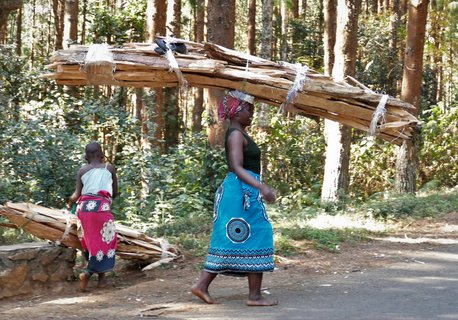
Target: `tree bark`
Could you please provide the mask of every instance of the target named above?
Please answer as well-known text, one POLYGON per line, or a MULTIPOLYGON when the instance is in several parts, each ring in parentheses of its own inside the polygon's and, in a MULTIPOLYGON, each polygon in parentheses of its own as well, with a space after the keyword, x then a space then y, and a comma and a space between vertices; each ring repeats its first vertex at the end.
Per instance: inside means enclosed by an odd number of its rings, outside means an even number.
POLYGON ((0 44, 6 44, 7 36, 7 18, 11 11, 13 11, 21 9, 23 5, 23 0, 4 0, 0 2, 0 44))
MULTIPOLYGON (((401 99, 414 105, 416 108, 413 112, 416 117, 420 108, 422 75, 423 71, 423 53, 429 0, 414 0, 409 3, 408 17, 407 40, 404 59, 404 64, 401 99)), ((416 177, 417 175, 420 131, 414 131, 412 140, 404 140, 397 153, 396 171, 395 188, 398 193, 416 193, 416 177)))
POLYGON ((324 71, 325 75, 331 76, 334 63, 334 48, 336 40, 337 12, 337 0, 324 0, 323 7, 324 5, 324 34, 323 38, 324 44, 324 71))
POLYGON ((390 21, 391 19, 391 35, 389 43, 389 53, 388 69, 387 82, 386 86, 385 91, 392 96, 397 96, 397 79, 399 78, 398 65, 399 61, 398 56, 398 32, 401 22, 399 14, 399 0, 393 0, 390 21))
MULTIPOLYGON (((348 192, 349 180, 349 171, 351 136, 351 128, 329 120, 325 120, 325 127, 326 153, 325 168, 321 198, 322 203, 333 202, 337 202, 344 199, 348 192)), ((334 49, 334 65, 332 71, 333 78, 338 81, 343 81, 347 75, 354 76, 356 69, 357 35, 358 25, 357 23, 361 5, 361 0, 337 0, 337 10, 336 41, 334 49)))
POLYGON ((70 44, 77 42, 78 30, 78 14, 79 0, 65 0, 65 7, 64 28, 64 32, 63 36, 64 38, 63 45, 64 49, 68 49, 70 44))
POLYGON ((256 0, 249 0, 248 15, 248 50, 249 54, 254 55, 256 55, 256 0))
POLYGON ((16 52, 18 56, 21 56, 22 54, 22 28, 23 14, 23 10, 24 9, 20 8, 18 13, 17 24, 16 44, 16 52))
MULTIPOLYGON (((208 41, 232 49, 234 48, 235 24, 235 0, 208 0, 207 13, 208 24, 207 27, 207 33, 208 41)), ((208 103, 207 107, 207 111, 209 119, 208 129, 207 133, 210 146, 223 146, 224 142, 224 133, 227 127, 227 123, 222 123, 218 121, 217 109, 220 99, 224 96, 225 92, 222 90, 213 90, 207 90, 207 99, 208 103)))
POLYGON ((262 21, 261 44, 261 50, 260 57, 271 60, 272 56, 272 0, 263 0, 262 13, 262 21))
POLYGON ((86 20, 87 12, 87 0, 82 0, 83 4, 82 5, 82 16, 81 35, 80 42, 83 46, 85 44, 86 32, 86 24, 87 18, 86 20))
POLYGON ((154 0, 147 0, 146 15, 146 20, 145 37, 146 41, 152 43, 154 42, 155 35, 154 34, 154 29, 153 24, 155 12, 154 0))
POLYGON ((65 8, 65 4, 64 0, 53 0, 53 15, 54 19, 55 35, 55 50, 59 50, 63 49, 63 40, 64 22, 65 8))
POLYGON ((302 0, 301 3, 301 7, 300 14, 302 19, 304 20, 306 19, 307 7, 307 0, 302 0))
POLYGON ((283 62, 288 60, 288 50, 287 31, 288 17, 286 0, 281 0, 280 3, 281 7, 280 11, 281 19, 281 26, 280 47, 280 58, 283 62))
POLYGON ((291 3, 291 10, 293 19, 299 19, 299 0, 292 0, 291 3))
MULTIPOLYGON (((196 88, 196 93, 194 99, 194 104, 192 114, 192 132, 197 133, 202 132, 203 127, 202 124, 202 116, 204 109, 204 89, 200 88, 196 88)), ((195 12, 195 20, 194 33, 195 41, 199 43, 203 42, 205 38, 204 32, 205 20, 205 0, 197 0, 195 3, 194 14, 195 12)))

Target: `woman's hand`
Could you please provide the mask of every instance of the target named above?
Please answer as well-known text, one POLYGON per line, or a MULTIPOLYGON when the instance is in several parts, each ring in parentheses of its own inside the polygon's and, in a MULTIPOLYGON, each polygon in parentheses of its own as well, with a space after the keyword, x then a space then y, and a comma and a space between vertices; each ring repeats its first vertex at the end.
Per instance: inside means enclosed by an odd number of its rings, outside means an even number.
POLYGON ((271 203, 275 202, 276 198, 276 196, 274 190, 262 183, 259 189, 259 190, 261 194, 266 201, 266 202, 271 203))

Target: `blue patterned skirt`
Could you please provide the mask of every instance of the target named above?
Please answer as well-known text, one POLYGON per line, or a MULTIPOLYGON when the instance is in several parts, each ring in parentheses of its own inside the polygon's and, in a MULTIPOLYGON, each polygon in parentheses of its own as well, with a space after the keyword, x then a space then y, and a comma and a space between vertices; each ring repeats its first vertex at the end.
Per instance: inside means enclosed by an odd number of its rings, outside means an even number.
MULTIPOLYGON (((234 275, 244 275, 248 273, 260 273, 274 270, 274 254, 272 226, 268 219, 263 200, 258 190, 243 182, 231 171, 216 192, 214 207, 214 220, 212 237, 209 252, 204 266, 204 270, 211 273, 222 273, 234 275)), ((259 175, 249 171, 252 176, 259 180, 259 175)))

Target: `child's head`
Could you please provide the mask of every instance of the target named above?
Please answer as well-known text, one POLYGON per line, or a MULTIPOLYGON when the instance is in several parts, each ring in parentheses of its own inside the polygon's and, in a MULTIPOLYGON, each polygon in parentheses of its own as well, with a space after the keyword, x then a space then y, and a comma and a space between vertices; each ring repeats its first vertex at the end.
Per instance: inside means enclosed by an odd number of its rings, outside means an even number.
POLYGON ((91 160, 97 159, 103 162, 104 156, 101 146, 98 142, 92 142, 88 144, 85 149, 86 159, 89 162, 93 161, 91 160))

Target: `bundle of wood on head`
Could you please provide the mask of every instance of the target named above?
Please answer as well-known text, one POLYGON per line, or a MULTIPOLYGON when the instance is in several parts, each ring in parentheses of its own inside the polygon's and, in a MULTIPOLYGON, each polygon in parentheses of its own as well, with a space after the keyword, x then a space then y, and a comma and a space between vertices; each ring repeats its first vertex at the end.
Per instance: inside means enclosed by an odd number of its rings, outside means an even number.
MULTIPOLYGON (((3 206, 0 206, 0 214, 6 218, 15 225, 23 229, 27 232, 41 239, 49 240, 55 243, 78 249, 82 249, 77 234, 77 217, 65 210, 52 209, 29 203, 7 203, 3 206)), ((144 269, 150 269, 155 266, 172 261, 180 256, 180 254, 176 247, 172 246, 164 239, 158 239, 152 238, 140 231, 118 224, 116 224, 116 229, 118 241, 118 245, 116 253, 120 258, 136 260, 150 264, 144 269)))
MULTIPOLYGON (((46 78, 55 79, 58 84, 71 86, 92 85, 109 85, 139 87, 170 87, 184 85, 198 87, 240 90, 256 97, 258 101, 277 107, 281 107, 289 112, 333 120, 357 129, 368 132, 392 143, 401 144, 403 139, 410 139, 413 128, 419 125, 420 121, 411 113, 415 108, 410 104, 397 99, 373 92, 353 79, 347 82, 338 82, 305 66, 283 62, 275 62, 232 50, 210 43, 197 43, 179 39, 173 39, 186 47, 185 53, 173 52, 174 59, 170 59, 170 54, 161 54, 156 44, 129 43, 121 47, 106 47, 112 58, 108 67, 103 68, 104 74, 100 74, 101 68, 91 68, 91 65, 101 65, 96 61, 87 59, 88 53, 93 51, 89 46, 75 46, 69 49, 55 52, 52 58, 53 63, 47 66, 55 71, 42 76, 46 78), (95 69, 96 74, 90 72, 95 69)), ((107 65, 107 59, 104 59, 103 65, 107 65)))

